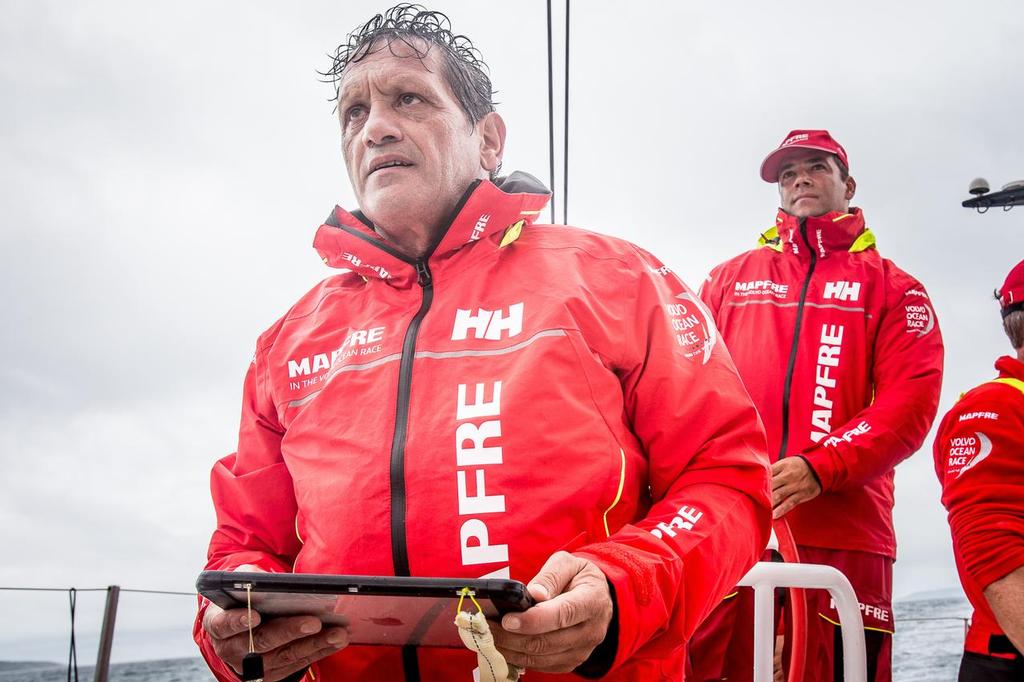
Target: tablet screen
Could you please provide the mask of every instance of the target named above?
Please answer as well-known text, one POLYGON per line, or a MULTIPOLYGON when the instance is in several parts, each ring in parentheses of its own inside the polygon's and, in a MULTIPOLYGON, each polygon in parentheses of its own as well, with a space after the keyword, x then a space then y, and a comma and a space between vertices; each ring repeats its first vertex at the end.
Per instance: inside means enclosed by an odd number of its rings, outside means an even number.
POLYGON ((478 604, 488 619, 497 620, 505 612, 522 610, 530 605, 523 585, 515 581, 374 577, 224 572, 203 572, 196 584, 200 592, 223 608, 244 608, 249 597, 253 608, 264 617, 314 614, 326 624, 345 626, 349 630, 351 644, 444 647, 463 647, 454 621, 460 601, 458 584, 471 588, 477 603, 466 597, 461 609, 475 614, 478 604), (247 595, 246 584, 251 585, 251 595, 247 595))

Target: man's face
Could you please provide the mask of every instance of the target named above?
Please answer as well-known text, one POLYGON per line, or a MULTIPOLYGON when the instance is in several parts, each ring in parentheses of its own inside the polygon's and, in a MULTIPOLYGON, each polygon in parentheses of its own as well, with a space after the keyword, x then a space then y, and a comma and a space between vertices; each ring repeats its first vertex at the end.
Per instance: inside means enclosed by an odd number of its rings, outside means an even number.
POLYGON ((783 210, 797 217, 819 216, 834 211, 847 211, 855 189, 855 184, 852 178, 842 179, 839 168, 831 154, 815 150, 795 149, 784 158, 780 167, 778 186, 783 210))
POLYGON ((438 48, 432 49, 422 61, 402 40, 378 43, 371 54, 347 68, 339 89, 338 110, 342 132, 344 159, 360 208, 376 224, 389 227, 415 225, 437 226, 446 219, 473 180, 485 177, 498 164, 486 151, 480 134, 481 124, 472 125, 452 93, 444 77, 438 48))

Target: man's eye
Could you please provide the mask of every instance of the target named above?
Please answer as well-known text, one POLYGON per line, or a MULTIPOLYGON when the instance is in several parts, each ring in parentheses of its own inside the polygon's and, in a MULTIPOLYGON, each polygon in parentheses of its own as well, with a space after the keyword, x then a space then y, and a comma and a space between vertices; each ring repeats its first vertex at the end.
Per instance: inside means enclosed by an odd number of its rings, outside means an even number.
POLYGON ((417 95, 410 93, 404 93, 399 98, 400 103, 404 105, 411 105, 421 101, 417 95))
POLYGON ((346 122, 350 122, 357 121, 364 117, 365 113, 365 106, 357 105, 348 108, 345 112, 345 116, 344 117, 346 122))

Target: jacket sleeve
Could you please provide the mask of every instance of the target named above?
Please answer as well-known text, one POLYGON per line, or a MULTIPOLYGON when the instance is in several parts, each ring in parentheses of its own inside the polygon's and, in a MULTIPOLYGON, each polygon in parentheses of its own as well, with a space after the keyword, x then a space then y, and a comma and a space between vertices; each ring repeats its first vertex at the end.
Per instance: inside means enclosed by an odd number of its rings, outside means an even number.
MULTIPOLYGON (((268 392, 264 353, 258 350, 245 379, 238 451, 218 461, 211 472, 211 488, 217 523, 209 545, 207 570, 232 570, 246 564, 270 572, 291 572, 300 544, 295 531, 296 505, 291 478, 282 459, 280 448, 283 430, 277 420, 276 411, 268 392)), ((193 633, 203 656, 219 681, 238 680, 226 664, 217 657, 202 626, 202 619, 209 602, 200 597, 200 608, 193 633)))
POLYGON ((628 421, 647 455, 652 503, 646 517, 617 531, 605 541, 588 545, 574 552, 598 564, 614 587, 619 633, 614 666, 620 664, 645 645, 668 654, 688 639, 701 621, 761 555, 767 541, 770 525, 769 469, 763 426, 707 311, 690 290, 653 257, 640 253, 639 280, 628 290, 637 292, 625 317, 619 373, 628 421))
POLYGON ((820 441, 799 453, 812 468, 825 492, 858 485, 887 473, 921 447, 937 412, 943 367, 943 343, 932 303, 920 284, 903 275, 895 285, 890 285, 876 337, 872 377, 874 396, 872 403, 820 441))
POLYGON ((958 565, 981 590, 1024 565, 1024 457, 1024 410, 1007 409, 1021 400, 1012 387, 986 388, 983 395, 994 396, 1004 394, 1009 399, 1002 401, 972 399, 973 392, 958 403, 944 420, 934 444, 936 471, 942 484, 942 501, 947 510, 958 565))

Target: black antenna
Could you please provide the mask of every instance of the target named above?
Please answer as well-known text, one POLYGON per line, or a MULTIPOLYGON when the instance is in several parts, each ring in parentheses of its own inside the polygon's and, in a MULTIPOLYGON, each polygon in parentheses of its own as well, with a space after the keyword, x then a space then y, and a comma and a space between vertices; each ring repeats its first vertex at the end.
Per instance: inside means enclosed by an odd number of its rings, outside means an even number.
POLYGON ((549 164, 551 197, 550 204, 552 225, 556 222, 555 195, 555 158, 554 147, 553 80, 552 23, 552 13, 551 0, 547 0, 547 43, 548 65, 549 143, 549 164))
POLYGON ((563 187, 563 224, 568 224, 568 188, 569 166, 569 70, 570 64, 569 60, 570 54, 570 0, 566 0, 565 37, 565 93, 564 116, 564 147, 563 168, 564 172, 563 187))

